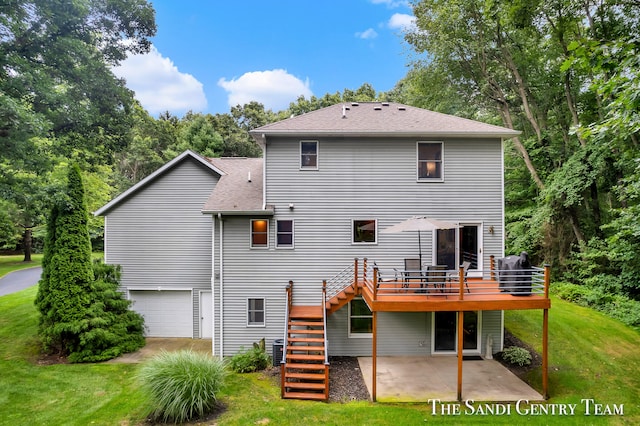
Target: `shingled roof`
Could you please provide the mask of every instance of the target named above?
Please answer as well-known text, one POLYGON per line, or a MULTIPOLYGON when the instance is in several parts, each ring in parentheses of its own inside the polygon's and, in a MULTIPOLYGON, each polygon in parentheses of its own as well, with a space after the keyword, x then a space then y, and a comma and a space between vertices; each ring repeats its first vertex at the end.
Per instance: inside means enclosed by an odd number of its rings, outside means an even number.
POLYGON ((375 136, 455 137, 480 138, 510 138, 521 134, 515 130, 414 107, 391 102, 362 102, 358 103, 341 103, 257 128, 250 132, 259 143, 264 136, 292 136, 296 135, 317 136, 356 136, 360 135, 375 136))
POLYGON ((206 159, 214 166, 224 172, 203 208, 202 213, 243 214, 270 213, 270 210, 264 210, 263 201, 263 158, 228 158, 210 158, 206 159))

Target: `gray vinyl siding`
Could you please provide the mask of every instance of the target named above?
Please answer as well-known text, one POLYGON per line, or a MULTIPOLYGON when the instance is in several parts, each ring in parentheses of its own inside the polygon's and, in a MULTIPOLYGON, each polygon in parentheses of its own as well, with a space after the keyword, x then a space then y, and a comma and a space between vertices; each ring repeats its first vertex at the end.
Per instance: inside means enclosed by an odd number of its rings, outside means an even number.
MULTIPOLYGON (((381 356, 408 355, 430 355, 430 319, 431 313, 421 312, 402 313, 396 312, 379 312, 377 318, 378 329, 377 354, 381 356)), ((327 323, 329 346, 329 355, 334 356, 372 356, 372 338, 350 337, 348 333, 349 328, 348 307, 346 306, 329 316, 327 323)))
MULTIPOLYGON (((115 207, 106 214, 105 259, 106 263, 122 265, 121 285, 124 289, 155 290, 161 288, 166 290, 211 289, 211 217, 202 215, 201 210, 219 177, 192 160, 185 160, 115 207)), ((194 321, 194 336, 199 336, 198 297, 199 292, 194 291, 193 303, 194 321)))
MULTIPOLYGON (((294 305, 319 305, 321 298, 322 280, 328 280, 353 263, 353 259, 366 257, 386 271, 402 267, 404 258, 418 256, 417 233, 381 234, 381 230, 414 215, 423 215, 445 220, 481 224, 483 269, 489 269, 489 255, 502 256, 503 197, 502 192, 502 144, 500 140, 444 140, 444 182, 417 182, 417 144, 418 138, 398 140, 378 139, 361 139, 356 142, 341 138, 319 139, 318 170, 300 170, 299 138, 268 139, 265 157, 266 179, 266 204, 275 206, 275 215, 269 218, 269 247, 265 249, 250 249, 250 220, 259 216, 224 217, 224 355, 230 355, 264 337, 268 344, 284 335, 285 287, 290 279, 294 282, 294 305), (378 219, 377 244, 366 245, 351 244, 352 219, 378 219), (266 302, 266 327, 259 329, 246 327, 246 297, 264 297, 266 302), (295 249, 275 249, 275 222, 279 219, 293 219, 295 226, 295 249), (492 226, 496 232, 489 234, 488 229, 492 226)), ((430 313, 379 313, 379 354, 428 354, 430 350, 430 313)), ((330 354, 354 355, 371 351, 369 339, 349 339, 346 335, 346 309, 329 316, 330 354)), ((431 261, 433 252, 431 233, 422 233, 423 260, 431 261)))
MULTIPOLYGON (((483 232, 483 265, 488 268, 490 254, 500 256, 502 252, 502 145, 500 140, 444 140, 444 182, 416 182, 416 142, 421 139, 392 140, 374 139, 354 142, 344 139, 319 139, 319 169, 315 171, 299 170, 298 139, 269 142, 267 147, 266 168, 267 204, 275 205, 276 219, 290 218, 295 220, 295 256, 306 260, 302 280, 304 291, 295 292, 296 303, 311 303, 314 297, 314 290, 323 279, 328 279, 348 265, 354 257, 367 257, 375 261, 383 270, 402 266, 404 258, 418 255, 417 233, 381 234, 381 230, 414 215, 424 215, 440 219, 481 224, 483 232), (377 245, 351 244, 351 219, 378 219, 377 245), (490 226, 494 227, 494 235, 487 232, 490 226), (294 204, 294 210, 288 210, 289 204, 294 204)), ((432 234, 422 233, 423 260, 432 260, 432 234)), ((271 248, 274 263, 286 257, 271 248)))
POLYGON ((492 348, 492 353, 494 354, 503 350, 502 343, 503 345, 503 311, 483 311, 482 322, 482 341, 481 352, 483 356, 486 355, 487 341, 489 335, 491 335, 493 343, 492 348))

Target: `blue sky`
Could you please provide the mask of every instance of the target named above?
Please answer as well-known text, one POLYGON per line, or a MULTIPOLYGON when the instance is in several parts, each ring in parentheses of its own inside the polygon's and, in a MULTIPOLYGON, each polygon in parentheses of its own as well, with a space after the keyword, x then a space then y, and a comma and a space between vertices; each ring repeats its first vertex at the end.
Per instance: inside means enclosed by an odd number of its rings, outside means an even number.
POLYGON ((115 74, 126 79, 128 87, 136 92, 136 97, 153 116, 165 111, 181 116, 188 110, 213 114, 229 112, 230 106, 256 100, 275 111, 284 109, 300 95, 317 96, 360 87, 364 83, 369 83, 378 91, 389 91, 407 72, 411 58, 410 49, 402 37, 403 28, 414 23, 408 1, 388 0, 254 0, 219 1, 195 0, 153 0, 152 4, 156 11, 157 35, 152 39, 153 47, 149 54, 131 57, 114 70, 115 74))

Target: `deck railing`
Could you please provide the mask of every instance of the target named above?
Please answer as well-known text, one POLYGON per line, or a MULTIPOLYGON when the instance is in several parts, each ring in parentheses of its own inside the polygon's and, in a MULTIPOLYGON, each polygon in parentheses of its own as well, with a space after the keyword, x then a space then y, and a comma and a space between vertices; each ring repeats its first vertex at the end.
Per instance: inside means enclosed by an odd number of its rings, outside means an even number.
MULTIPOLYGON (((482 271, 473 270, 465 272, 463 268, 452 270, 401 270, 397 269, 385 270, 377 267, 374 262, 368 262, 364 258, 362 270, 358 275, 358 282, 369 289, 374 296, 397 296, 421 294, 459 294, 461 301, 468 295, 489 295, 508 294, 525 296, 534 295, 548 297, 549 265, 543 268, 535 267, 518 270, 498 270, 494 268, 482 271)), ((353 265, 357 269, 357 262, 353 265)))

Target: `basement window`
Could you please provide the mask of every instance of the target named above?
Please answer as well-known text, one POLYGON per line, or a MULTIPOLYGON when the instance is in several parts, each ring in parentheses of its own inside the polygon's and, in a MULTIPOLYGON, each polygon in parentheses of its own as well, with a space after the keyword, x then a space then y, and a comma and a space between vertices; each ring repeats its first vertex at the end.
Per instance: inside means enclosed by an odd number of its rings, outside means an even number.
POLYGON ((349 304, 349 338, 368 338, 372 337, 372 332, 373 316, 368 306, 362 298, 354 298, 349 304))
POLYGON ((247 326, 265 326, 265 299, 261 298, 248 298, 247 319, 247 326))

